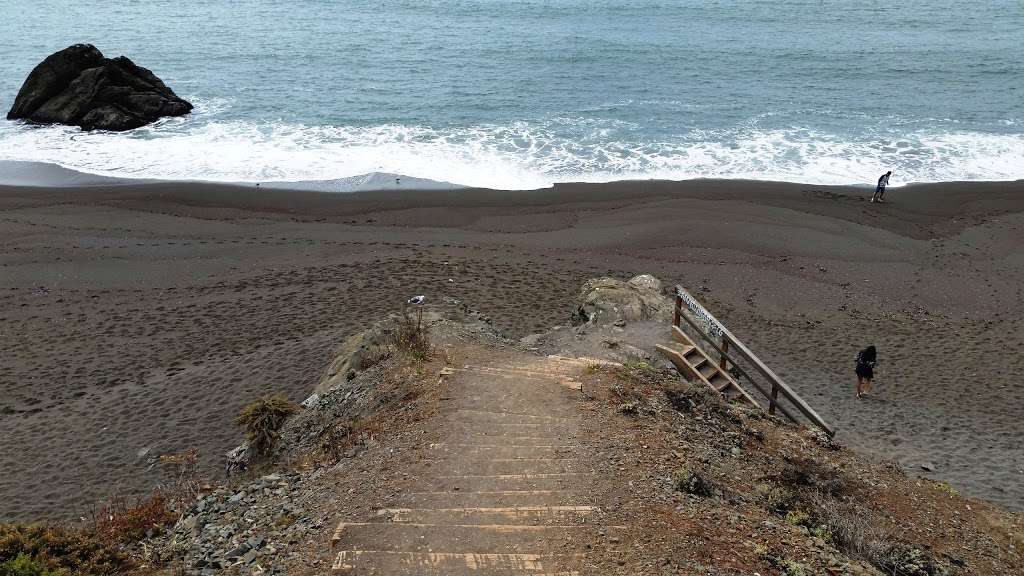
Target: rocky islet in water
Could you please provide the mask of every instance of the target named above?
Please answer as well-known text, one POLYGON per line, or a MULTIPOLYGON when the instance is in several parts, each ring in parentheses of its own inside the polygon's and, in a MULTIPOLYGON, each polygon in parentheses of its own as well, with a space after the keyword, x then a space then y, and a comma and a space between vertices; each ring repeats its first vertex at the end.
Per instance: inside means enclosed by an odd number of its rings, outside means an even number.
POLYGON ((75 44, 49 56, 33 69, 22 86, 7 116, 10 120, 24 119, 34 123, 75 125, 85 130, 125 131, 143 126, 164 117, 185 115, 193 109, 192 104, 178 96, 148 69, 138 66, 125 56, 109 59, 91 44, 75 44))

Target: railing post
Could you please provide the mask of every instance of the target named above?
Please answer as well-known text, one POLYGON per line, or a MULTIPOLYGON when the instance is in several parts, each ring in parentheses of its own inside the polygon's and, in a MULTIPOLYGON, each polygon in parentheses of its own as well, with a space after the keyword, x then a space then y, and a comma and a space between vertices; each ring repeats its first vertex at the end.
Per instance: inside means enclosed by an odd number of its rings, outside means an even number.
POLYGON ((729 343, 724 334, 721 337, 721 351, 720 355, 719 368, 723 371, 727 371, 727 354, 729 350, 729 343))
POLYGON ((675 296, 674 302, 673 321, 673 326, 680 326, 680 319, 682 303, 682 299, 681 295, 677 292, 675 296))
POLYGON ((778 386, 773 382, 772 384, 769 404, 769 408, 768 413, 774 416, 777 402, 778 386))

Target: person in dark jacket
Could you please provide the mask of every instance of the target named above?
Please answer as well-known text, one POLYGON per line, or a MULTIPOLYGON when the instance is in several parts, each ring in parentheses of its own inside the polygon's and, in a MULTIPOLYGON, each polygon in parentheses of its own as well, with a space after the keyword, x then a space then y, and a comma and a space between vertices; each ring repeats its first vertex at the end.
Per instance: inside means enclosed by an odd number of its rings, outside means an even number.
POLYGON ((886 186, 888 185, 891 174, 891 171, 888 171, 880 177, 877 184, 876 189, 870 201, 882 203, 884 202, 883 198, 885 193, 886 186))
POLYGON ((859 398, 871 391, 873 376, 873 369, 876 363, 876 347, 872 345, 857 353, 855 371, 857 376, 856 397, 859 398))

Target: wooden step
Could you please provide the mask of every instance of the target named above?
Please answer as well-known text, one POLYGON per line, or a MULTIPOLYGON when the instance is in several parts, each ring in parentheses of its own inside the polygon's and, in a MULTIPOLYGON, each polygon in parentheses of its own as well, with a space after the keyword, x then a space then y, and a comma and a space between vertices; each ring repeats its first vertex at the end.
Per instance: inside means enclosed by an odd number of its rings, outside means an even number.
POLYGON ((719 375, 719 371, 718 367, 705 360, 697 368, 704 377, 706 379, 710 381, 713 377, 719 375))
POLYGON ((500 524, 553 525, 565 523, 574 523, 598 511, 595 506, 575 506, 554 505, 548 506, 480 507, 450 508, 391 508, 378 510, 374 516, 398 523, 424 523, 458 525, 481 524, 485 525, 500 524))
POLYGON ((495 576, 529 575, 540 576, 576 576, 579 572, 559 570, 558 566, 569 564, 580 564, 584 554, 547 555, 530 553, 507 554, 493 553, 432 552, 402 552, 371 550, 343 550, 338 553, 332 568, 336 571, 351 573, 356 569, 363 573, 363 569, 370 568, 366 573, 397 575, 449 575, 483 573, 495 576))
POLYGON ((370 522, 341 522, 332 537, 332 549, 338 550, 347 549, 353 550, 368 549, 397 552, 426 552, 456 548, 462 552, 475 553, 516 553, 524 551, 542 552, 556 541, 563 542, 587 537, 597 539, 599 531, 621 531, 625 527, 585 524, 524 525, 494 524, 454 524, 370 522))

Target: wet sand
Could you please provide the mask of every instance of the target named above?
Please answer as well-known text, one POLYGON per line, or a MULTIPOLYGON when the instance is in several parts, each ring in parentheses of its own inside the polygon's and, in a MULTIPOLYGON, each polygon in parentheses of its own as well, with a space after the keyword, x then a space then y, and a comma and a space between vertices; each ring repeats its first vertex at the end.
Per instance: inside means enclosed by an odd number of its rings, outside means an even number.
POLYGON ((590 276, 650 273, 688 288, 840 430, 839 441, 903 463, 910 471, 949 482, 963 492, 1024 510, 1024 320, 1024 183, 954 183, 890 189, 886 205, 868 204, 871 189, 730 181, 693 181, 566 185, 534 192, 454 191, 330 194, 172 183, 50 189, 0 186, 0 471, 0 519, 76 518, 100 498, 144 491, 160 478, 154 456, 197 447, 209 473, 219 473, 224 453, 241 439, 231 420, 241 405, 262 393, 280 391, 304 399, 341 339, 415 295, 456 298, 489 315, 506 334, 517 337, 567 321, 577 287, 590 276), (876 391, 869 399, 853 399, 853 357, 867 343, 879 347, 876 391))

